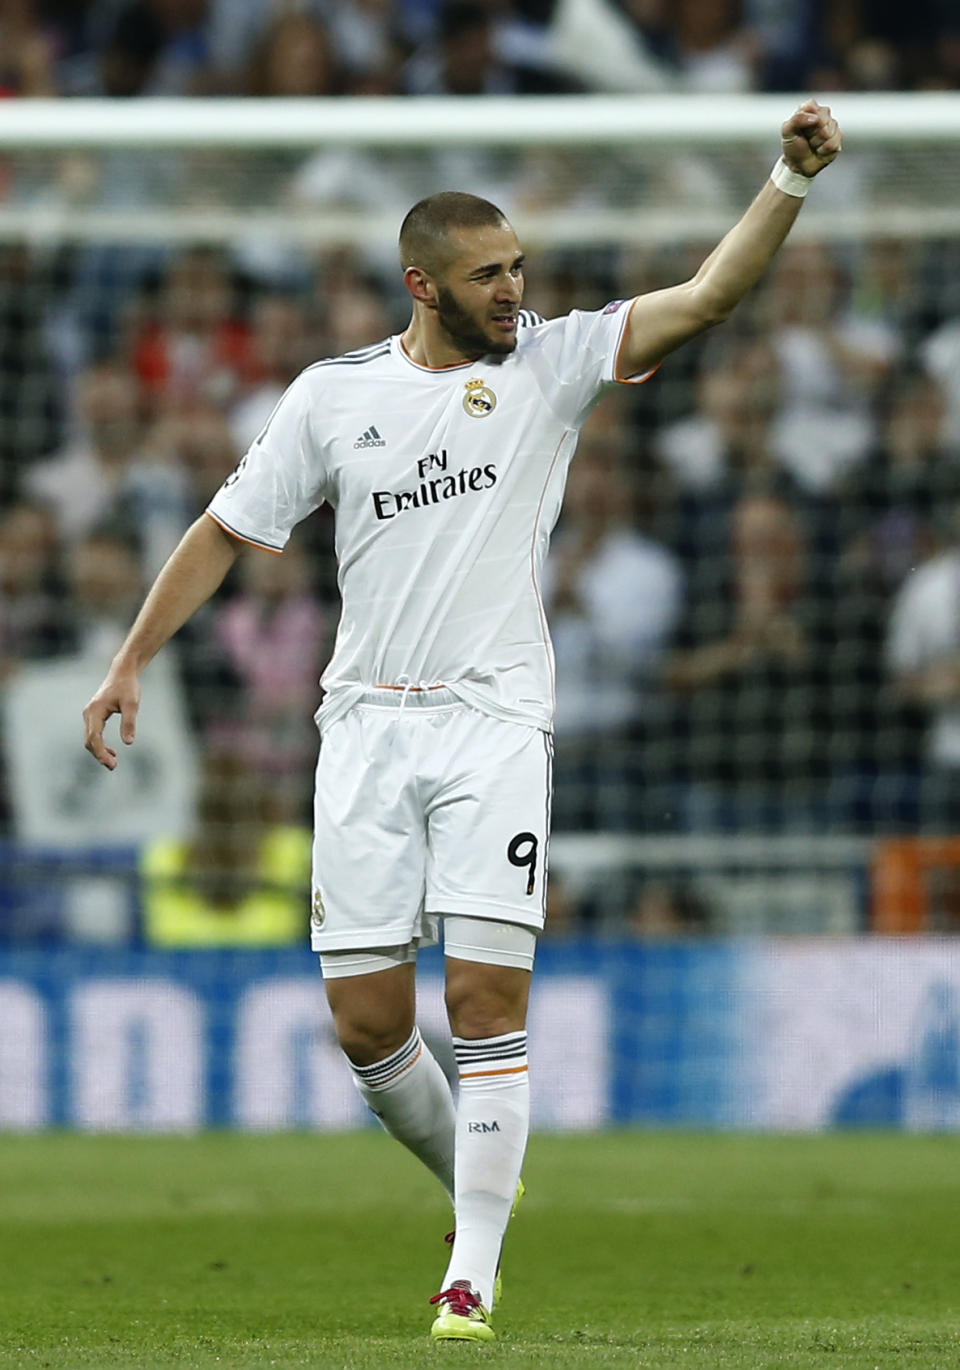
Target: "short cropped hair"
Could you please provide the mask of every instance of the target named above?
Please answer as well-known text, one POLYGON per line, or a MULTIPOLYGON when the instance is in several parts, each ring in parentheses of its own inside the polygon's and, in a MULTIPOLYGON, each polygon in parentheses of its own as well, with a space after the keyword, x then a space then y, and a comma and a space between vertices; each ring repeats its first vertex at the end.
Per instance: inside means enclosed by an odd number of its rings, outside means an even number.
POLYGON ((507 222, 505 214, 490 201, 465 192, 443 191, 423 199, 413 206, 406 216, 400 229, 399 244, 401 264, 404 270, 411 266, 417 266, 431 274, 436 274, 445 266, 451 255, 448 239, 452 230, 499 226, 507 222))

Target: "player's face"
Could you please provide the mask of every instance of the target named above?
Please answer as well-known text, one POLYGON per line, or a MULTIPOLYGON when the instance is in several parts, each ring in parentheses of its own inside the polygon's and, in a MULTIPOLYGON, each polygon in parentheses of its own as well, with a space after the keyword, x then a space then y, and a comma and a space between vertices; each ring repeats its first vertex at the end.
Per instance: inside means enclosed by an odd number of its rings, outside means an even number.
POLYGON ((476 354, 489 353, 508 354, 515 349, 517 338, 517 317, 523 293, 523 256, 513 229, 505 223, 487 228, 459 232, 454 239, 458 254, 436 281, 438 322, 451 341, 461 352, 476 354))

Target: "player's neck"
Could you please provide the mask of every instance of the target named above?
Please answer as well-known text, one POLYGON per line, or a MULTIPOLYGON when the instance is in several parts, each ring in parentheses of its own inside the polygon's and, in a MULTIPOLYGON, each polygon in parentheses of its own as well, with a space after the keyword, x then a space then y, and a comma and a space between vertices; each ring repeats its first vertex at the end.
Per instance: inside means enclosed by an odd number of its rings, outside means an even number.
POLYGON ((482 355, 482 351, 466 351, 460 347, 441 330, 430 326, 431 320, 424 320, 414 316, 405 332, 401 336, 401 344, 408 357, 418 365, 432 369, 441 369, 477 360, 482 355))

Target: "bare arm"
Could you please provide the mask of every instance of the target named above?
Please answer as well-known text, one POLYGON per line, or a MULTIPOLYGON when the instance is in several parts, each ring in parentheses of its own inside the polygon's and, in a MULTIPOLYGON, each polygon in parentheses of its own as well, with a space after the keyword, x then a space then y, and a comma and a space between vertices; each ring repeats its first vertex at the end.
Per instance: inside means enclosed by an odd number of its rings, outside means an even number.
POLYGON ((104 724, 115 713, 121 714, 121 738, 127 746, 133 742, 140 695, 139 674, 160 649, 218 588, 238 554, 239 544, 205 514, 190 527, 158 575, 124 643, 114 659, 105 679, 84 710, 85 748, 108 770, 117 767, 117 753, 103 742, 104 724))
MULTIPOLYGON (((638 297, 633 304, 618 365, 619 377, 624 378, 647 371, 675 348, 725 318, 761 276, 784 241, 801 208, 802 198, 785 193, 768 180, 747 211, 707 258, 692 279, 677 286, 638 297)), ((781 128, 783 156, 791 170, 810 178, 835 159, 841 148, 841 133, 828 108, 808 99, 781 128)))

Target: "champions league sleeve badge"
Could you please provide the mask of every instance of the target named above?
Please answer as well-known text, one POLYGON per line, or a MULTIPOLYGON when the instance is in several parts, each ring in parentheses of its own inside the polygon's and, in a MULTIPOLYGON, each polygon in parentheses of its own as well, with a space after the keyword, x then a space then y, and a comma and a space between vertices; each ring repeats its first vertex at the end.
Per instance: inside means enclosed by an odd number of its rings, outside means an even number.
POLYGON ((465 385, 466 394, 463 399, 463 407, 466 414, 472 417, 485 417, 492 413, 497 404, 497 396, 482 379, 474 378, 467 381, 465 385))

